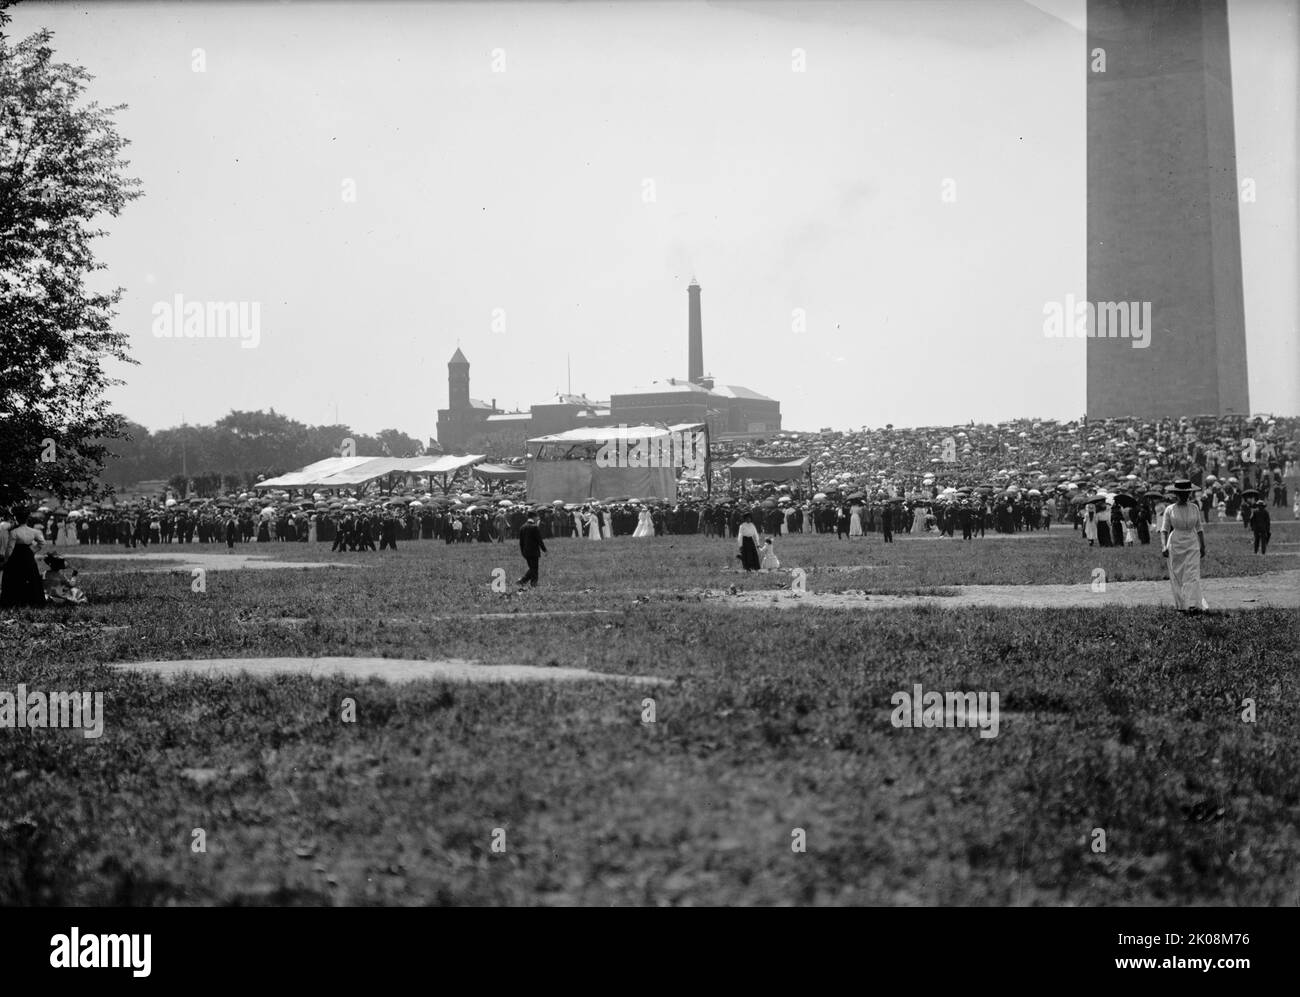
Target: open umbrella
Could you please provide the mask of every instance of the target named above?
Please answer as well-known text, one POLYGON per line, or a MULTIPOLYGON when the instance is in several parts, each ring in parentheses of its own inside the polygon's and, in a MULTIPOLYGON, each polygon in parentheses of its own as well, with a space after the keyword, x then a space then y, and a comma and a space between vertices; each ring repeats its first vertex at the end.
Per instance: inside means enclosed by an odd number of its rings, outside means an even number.
POLYGON ((1114 503, 1121 506, 1129 507, 1133 507, 1137 505, 1137 501, 1135 497, 1130 494, 1124 493, 1118 493, 1113 496, 1114 503))

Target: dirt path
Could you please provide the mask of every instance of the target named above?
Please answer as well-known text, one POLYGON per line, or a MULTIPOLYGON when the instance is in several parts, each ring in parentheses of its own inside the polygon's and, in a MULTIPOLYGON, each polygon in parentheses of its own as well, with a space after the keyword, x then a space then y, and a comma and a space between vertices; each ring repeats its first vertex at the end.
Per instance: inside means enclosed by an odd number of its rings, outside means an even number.
MULTIPOLYGON (((954 586, 955 595, 942 597, 909 595, 862 594, 808 591, 801 595, 789 591, 743 592, 733 596, 723 591, 710 591, 720 604, 764 608, 790 608, 800 606, 841 609, 893 609, 929 605, 949 609, 979 607, 1085 608, 1115 606, 1174 606, 1168 580, 1108 583, 1104 592, 1094 592, 1089 584, 1069 585, 998 585, 954 586)), ((1262 575, 1203 579, 1203 596, 1213 610, 1272 608, 1300 608, 1300 569, 1262 575)))
POLYGON ((75 556, 78 561, 113 560, 145 561, 155 563, 160 566, 141 569, 148 572, 164 572, 187 571, 198 568, 210 571, 253 569, 286 569, 357 568, 365 565, 342 562, 281 561, 268 556, 239 553, 204 553, 170 549, 165 551, 152 551, 101 553, 74 553, 66 556, 75 556))
POLYGON ((154 661, 109 664, 115 669, 145 673, 171 678, 183 675, 195 675, 212 678, 244 674, 262 678, 288 674, 321 678, 337 675, 358 679, 378 678, 399 683, 427 680, 474 683, 529 682, 616 681, 639 685, 671 684, 673 679, 594 672, 579 668, 514 665, 484 665, 465 659, 428 660, 331 657, 269 657, 154 661))

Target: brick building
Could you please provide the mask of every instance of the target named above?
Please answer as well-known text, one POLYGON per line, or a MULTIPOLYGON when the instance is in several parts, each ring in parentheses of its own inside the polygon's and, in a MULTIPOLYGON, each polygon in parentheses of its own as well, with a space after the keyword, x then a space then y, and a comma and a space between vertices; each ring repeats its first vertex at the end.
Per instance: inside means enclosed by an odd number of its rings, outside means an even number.
POLYGON ((483 452, 495 456, 519 456, 526 452, 526 439, 573 429, 616 425, 706 423, 713 437, 761 437, 781 431, 780 402, 740 385, 715 385, 714 378, 704 375, 700 286, 694 279, 688 288, 688 379, 667 378, 611 395, 608 401, 592 400, 583 395, 560 394, 531 406, 528 412, 504 412, 495 405, 469 396, 469 361, 458 347, 448 364, 448 408, 438 410, 437 439, 446 452, 483 452))

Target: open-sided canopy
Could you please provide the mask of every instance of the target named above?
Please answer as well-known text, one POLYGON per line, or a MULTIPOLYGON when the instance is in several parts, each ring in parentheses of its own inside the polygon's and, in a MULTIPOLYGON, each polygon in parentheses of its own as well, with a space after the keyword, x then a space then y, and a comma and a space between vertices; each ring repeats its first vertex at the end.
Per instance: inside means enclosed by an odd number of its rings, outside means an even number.
POLYGON ((780 458, 739 457, 728 468, 732 481, 747 479, 759 481, 785 481, 801 479, 806 473, 810 465, 810 457, 792 459, 780 458))
POLYGON ((704 432, 704 424, 688 423, 668 426, 641 425, 633 426, 621 425, 575 429, 527 440, 529 445, 535 451, 545 445, 592 445, 599 446, 607 442, 621 440, 647 440, 666 436, 672 433, 684 433, 704 432))
POLYGON ((280 488, 335 487, 355 487, 392 474, 418 475, 451 474, 483 461, 486 455, 399 458, 381 457, 328 458, 291 473, 259 482, 254 487, 258 489, 280 488))
POLYGON ((581 502, 611 495, 625 495, 638 498, 676 499, 678 473, 696 476, 707 470, 708 444, 706 426, 697 422, 667 426, 648 425, 591 427, 538 437, 528 441, 534 456, 529 465, 526 492, 530 502, 581 502))
POLYGON ((481 479, 491 481, 525 480, 527 473, 527 468, 508 465, 483 463, 474 467, 473 474, 481 479))

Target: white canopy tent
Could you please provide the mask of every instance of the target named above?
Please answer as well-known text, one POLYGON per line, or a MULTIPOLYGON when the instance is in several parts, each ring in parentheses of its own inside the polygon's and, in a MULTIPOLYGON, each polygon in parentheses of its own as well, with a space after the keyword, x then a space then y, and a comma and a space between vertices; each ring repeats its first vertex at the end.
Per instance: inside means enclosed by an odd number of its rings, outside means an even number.
POLYGON ((327 458, 296 471, 257 483, 254 489, 331 488, 355 488, 391 475, 414 476, 443 476, 445 482, 459 472, 486 459, 486 455, 398 458, 385 457, 379 458, 356 457, 346 458, 327 458))
POLYGON ((706 424, 689 423, 670 425, 605 426, 571 430, 527 440, 533 457, 528 466, 526 493, 531 502, 583 502, 593 499, 621 497, 676 499, 678 472, 700 474, 708 481, 708 433, 706 424), (598 461, 603 448, 606 456, 598 461))

